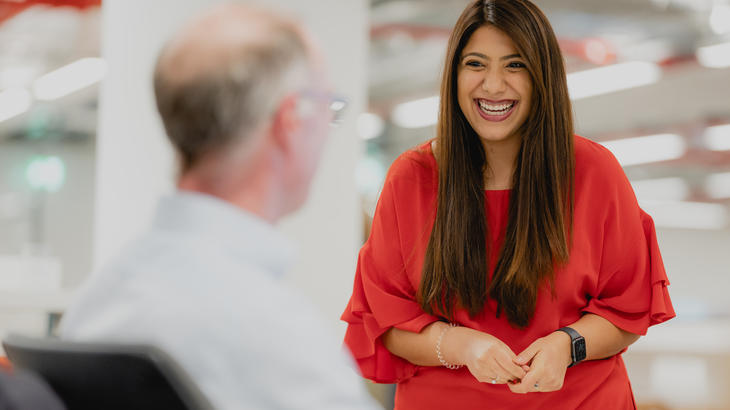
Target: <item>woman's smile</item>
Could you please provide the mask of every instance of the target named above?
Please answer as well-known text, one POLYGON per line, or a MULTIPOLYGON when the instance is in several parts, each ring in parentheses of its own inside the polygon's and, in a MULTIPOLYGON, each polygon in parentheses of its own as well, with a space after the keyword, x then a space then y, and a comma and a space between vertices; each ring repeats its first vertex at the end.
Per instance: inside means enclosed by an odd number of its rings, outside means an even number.
POLYGON ((474 101, 482 118, 489 121, 500 122, 505 120, 514 112, 518 102, 517 100, 504 100, 495 102, 487 99, 475 99, 474 101))

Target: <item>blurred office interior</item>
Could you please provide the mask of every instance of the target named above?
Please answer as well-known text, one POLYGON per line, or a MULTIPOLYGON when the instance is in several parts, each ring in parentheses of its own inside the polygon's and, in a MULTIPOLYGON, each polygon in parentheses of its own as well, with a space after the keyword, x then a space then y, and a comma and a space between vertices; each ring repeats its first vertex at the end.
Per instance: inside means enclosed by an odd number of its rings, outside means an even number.
MULTIPOLYGON (((144 226, 157 198, 173 188, 174 162, 155 114, 149 79, 156 52, 170 33, 192 15, 220 1, 69 0, 0 0, 0 336, 13 332, 41 335, 50 333, 83 280, 144 226)), ((606 145, 622 163, 642 206, 654 218, 678 318, 651 330, 624 355, 639 406, 645 409, 730 409, 730 203, 730 0, 535 0, 548 16, 559 39, 566 63, 577 133, 606 145)), ((334 129, 306 208, 284 222, 282 228, 300 244, 300 263, 288 280, 314 299, 339 336, 345 328, 337 319, 349 296, 358 248, 365 237, 387 168, 399 153, 434 136, 440 74, 450 29, 469 0, 260 0, 264 4, 291 10, 309 24, 326 51, 335 88, 351 100, 342 128, 334 129)), ((387 407, 391 390, 386 386, 369 386, 387 407)))

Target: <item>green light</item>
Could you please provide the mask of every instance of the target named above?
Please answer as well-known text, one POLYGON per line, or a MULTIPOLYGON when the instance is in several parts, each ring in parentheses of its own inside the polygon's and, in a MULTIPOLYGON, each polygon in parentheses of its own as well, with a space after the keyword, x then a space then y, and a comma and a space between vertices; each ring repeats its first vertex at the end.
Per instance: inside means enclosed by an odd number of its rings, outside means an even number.
POLYGON ((31 187, 36 190, 44 190, 50 192, 56 192, 62 187, 65 181, 66 173, 66 168, 64 162, 59 158, 55 156, 36 156, 31 159, 25 170, 25 176, 26 180, 31 187))

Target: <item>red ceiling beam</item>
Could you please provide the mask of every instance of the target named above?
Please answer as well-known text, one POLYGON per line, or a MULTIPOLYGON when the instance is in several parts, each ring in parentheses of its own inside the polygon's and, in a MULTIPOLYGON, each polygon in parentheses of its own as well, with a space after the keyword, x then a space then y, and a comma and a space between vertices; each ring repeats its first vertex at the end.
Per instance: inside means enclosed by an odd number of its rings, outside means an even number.
POLYGON ((4 22, 22 12, 28 8, 38 5, 44 5, 54 7, 72 7, 81 10, 93 7, 99 7, 101 4, 101 0, 0 0, 0 23, 4 22))

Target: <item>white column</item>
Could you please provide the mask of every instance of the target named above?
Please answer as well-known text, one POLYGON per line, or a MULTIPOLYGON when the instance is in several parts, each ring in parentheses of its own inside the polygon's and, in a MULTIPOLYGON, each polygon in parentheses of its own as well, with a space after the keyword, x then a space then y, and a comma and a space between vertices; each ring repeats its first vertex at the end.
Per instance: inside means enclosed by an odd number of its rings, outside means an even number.
MULTIPOLYGON (((352 291, 352 285, 362 233, 362 221, 360 201, 355 184, 355 170, 363 145, 357 134, 355 126, 357 115, 365 110, 366 103, 369 36, 368 27, 369 0, 328 0, 306 1, 276 0, 283 6, 290 3, 308 25, 326 53, 330 75, 336 91, 346 97, 350 103, 341 126, 332 130, 309 200, 301 211, 284 221, 282 228, 298 241, 300 253, 299 262, 289 278, 292 284, 312 298, 333 323, 339 323, 339 316, 343 311, 352 291)), ((344 334, 344 324, 339 328, 344 334)))
MULTIPOLYGON (((103 4, 102 54, 111 67, 101 90, 99 126, 97 141, 97 188, 95 226, 94 266, 98 267, 119 251, 123 245, 146 227, 159 197, 172 189, 175 170, 174 159, 155 108, 152 87, 152 72, 156 56, 163 43, 183 23, 200 11, 223 1, 215 0, 105 0, 103 4)), ((334 325, 350 294, 361 233, 360 208, 354 180, 355 165, 360 154, 361 145, 355 133, 355 117, 365 107, 368 36, 367 27, 368 2, 364 0, 259 0, 258 3, 289 10, 302 19, 323 47, 329 61, 332 81, 336 89, 350 100, 345 124, 333 131, 308 202, 301 211, 285 220, 281 228, 300 245, 299 263, 289 279, 292 283, 313 298, 334 325)))

